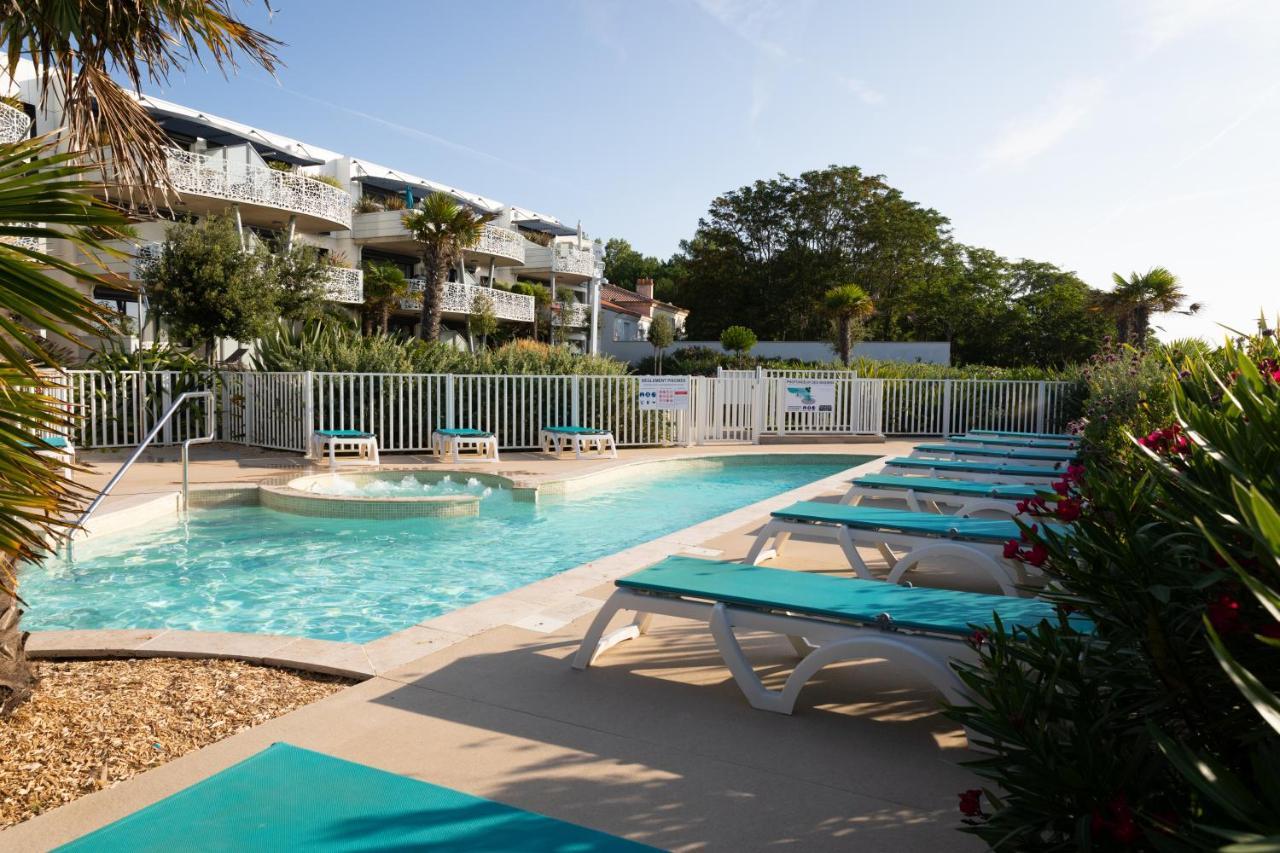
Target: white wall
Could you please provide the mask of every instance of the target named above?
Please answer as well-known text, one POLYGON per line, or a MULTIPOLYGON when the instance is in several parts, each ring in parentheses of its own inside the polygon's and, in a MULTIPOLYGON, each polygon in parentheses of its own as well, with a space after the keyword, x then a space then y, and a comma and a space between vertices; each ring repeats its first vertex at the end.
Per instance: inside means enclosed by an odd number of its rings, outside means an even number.
MULTIPOLYGON (((950 365, 950 342, 894 342, 866 341, 856 344, 853 356, 882 360, 950 365)), ((812 362, 832 362, 838 358, 830 343, 820 341, 760 341, 749 354, 758 357, 793 359, 812 362)), ((630 363, 637 363, 653 354, 653 347, 646 341, 614 341, 604 336, 601 341, 601 352, 630 363)), ((718 341, 678 341, 665 351, 668 352, 687 347, 704 347, 724 352, 718 341)))

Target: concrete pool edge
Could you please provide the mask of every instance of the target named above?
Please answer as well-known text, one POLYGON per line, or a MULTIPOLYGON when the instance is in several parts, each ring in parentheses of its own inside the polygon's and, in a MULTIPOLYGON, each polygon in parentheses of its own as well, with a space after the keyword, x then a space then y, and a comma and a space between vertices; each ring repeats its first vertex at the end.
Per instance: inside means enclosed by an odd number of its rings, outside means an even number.
MULTIPOLYGON (((225 658, 363 680, 401 668, 434 652, 503 625, 547 634, 598 608, 601 600, 582 594, 670 555, 698 548, 701 543, 766 517, 770 512, 794 502, 841 490, 850 477, 866 474, 883 465, 883 456, 874 456, 866 462, 768 498, 422 622, 364 644, 279 635, 170 629, 91 629, 31 631, 26 650, 31 659, 150 657, 225 658)), ((599 478, 659 462, 722 458, 735 454, 708 454, 633 462, 553 482, 599 482, 599 478)), ((202 490, 234 502, 236 493, 258 489, 257 483, 232 486, 215 485, 202 490)), ((808 452, 766 454, 770 456, 868 456, 850 452, 818 453, 808 452)), ((164 494, 153 499, 171 502, 172 497, 164 494)))

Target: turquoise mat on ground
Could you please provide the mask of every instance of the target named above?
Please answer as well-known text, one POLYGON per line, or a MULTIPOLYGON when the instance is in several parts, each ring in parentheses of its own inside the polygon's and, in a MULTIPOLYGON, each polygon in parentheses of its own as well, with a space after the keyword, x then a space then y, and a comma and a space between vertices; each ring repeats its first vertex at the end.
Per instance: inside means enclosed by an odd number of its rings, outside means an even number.
MULTIPOLYGON (((993 612, 998 613, 1007 631, 1020 627, 1029 628, 1046 619, 1055 624, 1058 619, 1055 606, 1045 601, 934 588, 897 586, 882 581, 853 579, 782 569, 751 566, 679 556, 674 556, 615 582, 621 587, 751 607, 778 610, 874 625, 878 616, 886 612, 898 626, 967 637, 974 625, 991 625, 993 612)), ((1089 620, 1075 616, 1071 624, 1083 633, 1093 630, 1089 620)))
POLYGON ((366 438, 373 437, 373 433, 366 432, 358 430, 347 430, 317 430, 316 434, 328 437, 357 437, 366 438))
MULTIPOLYGON (((774 518, 840 524, 859 529, 898 532, 953 539, 1000 543, 1021 538, 1022 530, 1014 521, 976 518, 958 518, 954 516, 904 510, 845 505, 813 501, 797 503, 771 513, 774 518)), ((1050 528, 1060 534, 1066 531, 1066 526, 1036 521, 1042 529, 1050 528)))
POLYGON ((1022 447, 1038 447, 1052 449, 1072 449, 1078 444, 1075 440, 1064 437, 1060 439, 1003 437, 991 436, 956 435, 947 437, 946 442, 951 443, 1022 447))
POLYGON ((531 853, 594 853, 598 851, 638 851, 654 849, 593 830, 445 788, 278 742, 240 763, 68 844, 58 850, 133 853, 145 851, 283 851, 287 850, 380 851, 428 849, 436 851, 527 851, 531 853))
POLYGON ((1008 448, 943 444, 920 444, 915 447, 920 451, 938 453, 951 453, 972 456, 985 456, 1007 458, 1018 460, 1028 460, 1070 462, 1078 457, 1077 451, 1048 448, 1008 448))
POLYGON ((1074 436, 1058 433, 1032 432, 1004 431, 988 430, 968 430, 969 435, 1029 438, 1054 439, 1073 439, 1074 436))
POLYGON ((1060 478, 1063 472, 1054 468, 1012 465, 1008 464, 946 460, 938 460, 902 457, 887 459, 886 466, 909 468, 930 469, 942 472, 951 471, 970 473, 997 474, 1004 476, 1031 477, 1039 479, 1060 478))
POLYGON ((961 480, 949 480, 937 478, 882 475, 867 475, 851 481, 856 485, 872 488, 899 489, 909 489, 918 492, 948 494, 972 497, 986 497, 1003 500, 1026 500, 1037 496, 1042 491, 1033 486, 1025 485, 1004 485, 961 480))
POLYGON ((470 428, 456 428, 446 429, 442 428, 434 430, 439 434, 452 437, 490 437, 492 433, 482 430, 470 428))

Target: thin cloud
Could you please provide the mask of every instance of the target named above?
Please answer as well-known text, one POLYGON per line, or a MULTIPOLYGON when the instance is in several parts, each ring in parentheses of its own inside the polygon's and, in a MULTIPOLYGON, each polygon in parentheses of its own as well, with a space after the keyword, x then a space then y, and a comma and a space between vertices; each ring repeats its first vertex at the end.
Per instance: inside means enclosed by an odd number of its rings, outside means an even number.
POLYGON ((1089 78, 1070 81, 1049 100, 1033 113, 1008 122, 999 137, 988 147, 985 157, 986 168, 1018 167, 1055 147, 1088 118, 1101 101, 1106 86, 1101 78, 1089 78))

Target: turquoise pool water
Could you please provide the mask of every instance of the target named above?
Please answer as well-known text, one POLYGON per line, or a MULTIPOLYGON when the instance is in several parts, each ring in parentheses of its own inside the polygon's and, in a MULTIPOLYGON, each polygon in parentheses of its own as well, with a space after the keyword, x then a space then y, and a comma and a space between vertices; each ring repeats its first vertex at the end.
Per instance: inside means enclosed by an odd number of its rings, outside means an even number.
POLYGON ((564 497, 543 497, 538 504, 513 501, 509 490, 496 490, 482 501, 479 517, 377 521, 305 517, 254 507, 196 510, 186 523, 131 531, 78 544, 74 566, 57 560, 23 570, 20 590, 30 606, 23 625, 29 629, 158 628, 269 633, 362 643, 852 467, 872 457, 802 455, 790 457, 738 457, 636 466, 628 475, 564 497))

